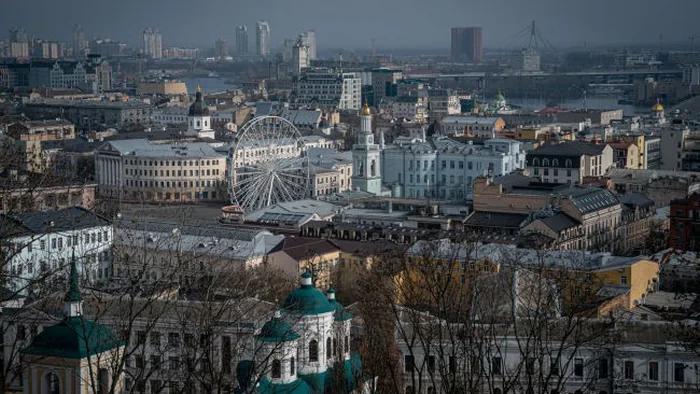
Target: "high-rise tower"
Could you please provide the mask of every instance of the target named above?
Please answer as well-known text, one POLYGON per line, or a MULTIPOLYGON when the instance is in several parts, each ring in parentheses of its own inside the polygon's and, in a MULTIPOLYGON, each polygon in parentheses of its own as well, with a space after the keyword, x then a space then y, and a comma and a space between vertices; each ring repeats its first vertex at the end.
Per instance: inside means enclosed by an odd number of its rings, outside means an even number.
POLYGON ((263 56, 269 55, 270 51, 270 27, 268 21, 258 21, 256 27, 256 46, 257 54, 263 56))

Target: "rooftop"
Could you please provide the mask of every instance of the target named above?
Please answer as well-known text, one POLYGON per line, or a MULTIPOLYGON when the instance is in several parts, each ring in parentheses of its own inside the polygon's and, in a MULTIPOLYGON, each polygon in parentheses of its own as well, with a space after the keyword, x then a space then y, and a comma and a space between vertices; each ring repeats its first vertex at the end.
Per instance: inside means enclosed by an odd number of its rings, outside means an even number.
POLYGON ((13 236, 31 234, 40 234, 51 232, 70 231, 112 225, 109 220, 90 211, 79 207, 73 207, 68 209, 45 211, 32 212, 10 215, 0 215, 0 236, 13 236))
POLYGON ((540 147, 528 153, 528 154, 539 155, 573 156, 581 156, 583 155, 592 156, 601 155, 607 144, 592 144, 587 142, 577 141, 568 141, 556 144, 552 143, 547 143, 540 147))
POLYGON ((484 227, 515 228, 519 228, 525 222, 529 215, 525 214, 507 213, 475 211, 465 221, 465 226, 484 227))
POLYGON ((122 155, 131 155, 143 157, 170 158, 225 158, 215 151, 209 144, 205 143, 159 144, 153 144, 149 141, 145 139, 135 139, 133 140, 116 140, 107 142, 98 149, 101 151, 115 151, 122 155))

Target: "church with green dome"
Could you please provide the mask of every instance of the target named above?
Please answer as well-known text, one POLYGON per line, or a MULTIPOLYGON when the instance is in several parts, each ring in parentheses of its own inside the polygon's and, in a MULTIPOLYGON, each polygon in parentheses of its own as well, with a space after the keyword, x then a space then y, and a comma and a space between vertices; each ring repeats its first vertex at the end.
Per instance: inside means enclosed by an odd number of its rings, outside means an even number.
POLYGON ((301 276, 301 286, 290 293, 276 312, 273 318, 265 323, 255 336, 255 354, 251 355, 250 359, 239 362, 237 369, 238 384, 237 393, 257 393, 264 394, 283 393, 287 394, 324 393, 361 393, 369 390, 371 379, 363 376, 360 357, 350 349, 350 325, 352 316, 335 298, 335 290, 331 288, 324 294, 314 286, 311 274, 307 272, 301 276))
POLYGON ((73 256, 70 269, 69 288, 64 299, 64 319, 42 330, 22 352, 22 363, 25 370, 23 386, 25 393, 53 393, 80 394, 90 392, 122 392, 123 374, 115 368, 127 344, 118 338, 109 327, 88 320, 83 317, 83 300, 79 286, 79 276, 75 256, 73 256))

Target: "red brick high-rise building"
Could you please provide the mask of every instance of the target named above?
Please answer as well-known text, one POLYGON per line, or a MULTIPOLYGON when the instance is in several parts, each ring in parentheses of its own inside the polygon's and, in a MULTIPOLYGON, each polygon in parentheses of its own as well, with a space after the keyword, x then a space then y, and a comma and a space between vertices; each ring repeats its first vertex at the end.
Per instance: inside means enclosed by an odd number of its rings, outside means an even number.
POLYGON ((482 27, 455 27, 451 29, 451 57, 453 61, 473 63, 479 63, 481 62, 483 50, 482 45, 482 27))

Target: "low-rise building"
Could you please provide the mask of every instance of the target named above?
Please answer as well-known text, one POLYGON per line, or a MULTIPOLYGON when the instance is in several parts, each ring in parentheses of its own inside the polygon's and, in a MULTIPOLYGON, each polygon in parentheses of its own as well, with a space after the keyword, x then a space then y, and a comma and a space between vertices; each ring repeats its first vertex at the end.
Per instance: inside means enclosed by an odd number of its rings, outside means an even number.
POLYGON ((53 286, 59 276, 66 277, 72 256, 80 256, 79 262, 81 275, 85 280, 93 282, 110 278, 112 274, 112 264, 111 251, 113 239, 112 222, 84 208, 74 207, 66 209, 0 215, 1 237, 9 255, 8 262, 3 269, 9 280, 6 285, 13 291, 26 294, 43 286, 53 286))
POLYGON ((225 182, 226 164, 226 157, 219 154, 206 143, 176 144, 163 144, 157 145, 143 139, 136 140, 120 140, 107 142, 98 149, 95 155, 97 181, 100 195, 109 198, 129 199, 148 201, 173 202, 219 201, 228 199, 225 182))
POLYGON ((53 120, 23 121, 12 124, 7 127, 7 134, 16 141, 48 141, 70 139, 75 139, 75 129, 73 124, 66 120, 60 118, 53 120))
POLYGON ((607 144, 613 149, 613 163, 616 168, 635 169, 640 168, 639 157, 639 150, 637 146, 630 142, 612 142, 607 144))
POLYGON ((549 143, 527 153, 526 166, 530 175, 540 179, 544 182, 553 183, 580 184, 584 177, 596 177, 601 176, 613 166, 613 150, 609 145, 588 143, 579 141, 570 141, 558 143, 549 143))
POLYGON ((458 95, 447 89, 427 89, 428 101, 428 109, 430 120, 440 120, 449 115, 459 115, 461 112, 461 103, 458 95))
POLYGON ((136 91, 137 95, 166 95, 170 96, 179 95, 187 95, 187 87, 184 82, 172 80, 162 80, 164 81, 142 82, 138 83, 136 91))
POLYGON ((623 208, 621 203, 609 190, 592 187, 574 187, 567 185, 533 182, 531 178, 516 173, 496 178, 480 178, 475 181, 473 205, 476 212, 490 212, 532 214, 532 221, 522 228, 522 234, 534 233, 543 235, 553 240, 556 247, 563 249, 602 251, 620 251, 620 232, 623 225, 623 208))
POLYGON ((310 170, 310 183, 311 189, 308 191, 311 198, 317 198, 343 192, 352 188, 352 174, 353 164, 351 151, 339 152, 332 149, 319 149, 313 148, 308 150, 310 170))
POLYGON ((151 106, 143 102, 135 101, 79 101, 56 99, 43 99, 27 103, 25 109, 26 115, 38 118, 64 118, 73 123, 80 129, 93 129, 101 126, 110 127, 118 127, 130 125, 148 125, 151 121, 151 106))
POLYGON ((632 169, 610 169, 604 176, 610 180, 610 189, 620 194, 633 193, 638 193, 642 194, 654 202, 657 207, 668 206, 672 200, 682 199, 691 194, 700 191, 700 174, 693 172, 683 171, 645 170, 640 169, 636 170, 632 169))
POLYGON ((700 251, 700 193, 696 193, 684 199, 672 200, 670 204, 670 213, 669 246, 674 249, 685 251, 700 251))
POLYGON ((557 112, 556 115, 557 122, 564 123, 577 123, 589 121, 591 124, 598 125, 608 125, 613 121, 622 121, 624 113, 622 109, 612 109, 608 110, 587 110, 565 111, 557 112))
POLYGON ((461 143, 451 139, 437 136, 426 141, 418 140, 395 143, 386 147, 382 152, 382 182, 393 190, 394 197, 403 197, 423 199, 461 200, 471 199, 473 179, 485 175, 500 176, 522 168, 524 164, 524 154, 521 150, 521 143, 517 141, 493 139, 485 141, 482 145, 470 143, 461 143))
POLYGON ((330 109, 351 110, 360 110, 361 106, 361 79, 358 73, 350 72, 338 72, 331 70, 323 70, 309 69, 301 74, 295 82, 293 92, 294 102, 301 105, 319 106, 330 109))
POLYGON ((418 96, 400 96, 392 99, 391 101, 390 112, 393 118, 400 119, 405 119, 409 121, 423 123, 427 118, 427 102, 426 97, 418 96))
POLYGON ((485 117, 461 115, 449 115, 441 119, 446 135, 455 136, 471 136, 483 138, 495 138, 497 132, 502 131, 505 127, 505 121, 499 117, 485 117))
POLYGON ((115 222, 114 235, 114 246, 121 256, 133 256, 129 258, 120 258, 114 262, 114 280, 138 280, 146 282, 160 282, 190 285, 204 278, 213 278, 223 273, 230 273, 260 266, 275 246, 283 240, 283 236, 275 235, 264 229, 202 225, 195 224, 137 221, 129 219, 121 219, 115 222))

